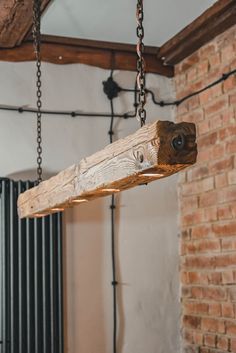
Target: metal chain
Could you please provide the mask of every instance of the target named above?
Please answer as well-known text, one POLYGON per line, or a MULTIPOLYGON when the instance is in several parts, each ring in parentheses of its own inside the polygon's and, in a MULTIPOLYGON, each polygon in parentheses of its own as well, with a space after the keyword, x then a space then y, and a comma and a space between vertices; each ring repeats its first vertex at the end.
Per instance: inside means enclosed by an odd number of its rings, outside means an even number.
POLYGON ((139 103, 138 113, 139 117, 138 118, 140 121, 141 127, 145 124, 146 120, 146 111, 144 107, 145 107, 146 101, 145 78, 145 62, 143 57, 144 49, 144 42, 143 44, 144 32, 143 21, 144 17, 143 6, 143 0, 137 0, 137 11, 136 15, 137 19, 137 35, 138 39, 137 48, 137 56, 138 54, 137 63, 137 84, 139 91, 138 99, 139 103))
POLYGON ((37 118, 37 169, 38 183, 42 182, 42 146, 41 125, 41 120, 42 112, 41 114, 42 103, 41 99, 42 95, 41 86, 42 86, 41 77, 41 35, 40 31, 41 23, 41 0, 34 0, 33 7, 33 33, 34 45, 36 60, 36 82, 37 114, 36 112, 37 118))

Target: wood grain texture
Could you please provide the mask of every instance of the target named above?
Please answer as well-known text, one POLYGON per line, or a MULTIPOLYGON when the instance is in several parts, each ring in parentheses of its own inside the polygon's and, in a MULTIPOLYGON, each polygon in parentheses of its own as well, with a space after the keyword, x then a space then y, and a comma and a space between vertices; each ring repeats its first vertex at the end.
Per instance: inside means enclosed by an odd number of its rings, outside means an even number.
POLYGON ((170 65, 175 65, 181 61, 218 35, 222 33, 236 23, 236 0, 219 0, 211 7, 189 25, 168 41, 160 48, 158 55, 159 58, 163 60, 163 63, 170 65))
POLYGON ((191 123, 184 123, 176 124, 166 121, 158 121, 154 123, 144 126, 132 135, 111 144, 106 147, 102 150, 83 160, 78 165, 74 165, 64 171, 35 187, 20 195, 18 201, 18 213, 21 218, 39 216, 49 214, 73 205, 75 201, 84 200, 88 201, 96 198, 106 196, 118 191, 126 190, 140 184, 147 183, 157 179, 169 176, 190 165, 196 162, 197 150, 195 140, 196 136, 195 125, 191 123), (175 150, 172 146, 173 139, 179 135, 184 136, 185 143, 182 150, 175 150))
MULTIPOLYGON (((136 45, 106 42, 54 36, 42 35, 42 47, 41 52, 43 61, 58 64, 65 64, 80 63, 98 67, 105 69, 111 69, 136 71, 137 63, 136 45)), ((11 49, 0 49, 0 61, 11 61, 15 62, 26 61, 31 61, 35 60, 35 56, 32 39, 29 39, 18 47, 11 49)), ((157 58, 158 48, 146 46, 145 49, 146 72, 155 73, 168 77, 173 77, 174 73, 173 67, 163 65, 161 60, 157 58)))
MULTIPOLYGON (((20 45, 32 26, 32 17, 33 9, 32 11, 33 0, 1 0, 0 3, 0 47, 5 48, 11 48, 20 45)), ((51 0, 42 0, 41 11, 42 13, 46 8, 51 0)))

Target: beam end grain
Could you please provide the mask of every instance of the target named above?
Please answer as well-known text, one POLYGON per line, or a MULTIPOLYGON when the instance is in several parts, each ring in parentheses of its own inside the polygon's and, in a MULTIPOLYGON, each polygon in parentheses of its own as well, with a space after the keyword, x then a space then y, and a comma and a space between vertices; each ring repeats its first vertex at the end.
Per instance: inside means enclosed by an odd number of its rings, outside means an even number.
POLYGON ((44 182, 20 195, 18 201, 18 211, 20 218, 43 216, 74 205, 86 200, 88 201, 114 193, 128 189, 144 183, 148 183, 155 180, 169 176, 196 162, 197 153, 195 124, 189 123, 184 123, 176 124, 166 121, 158 121, 154 123, 144 126, 132 135, 117 141, 91 156, 82 160, 78 165, 74 165, 64 171, 44 182))

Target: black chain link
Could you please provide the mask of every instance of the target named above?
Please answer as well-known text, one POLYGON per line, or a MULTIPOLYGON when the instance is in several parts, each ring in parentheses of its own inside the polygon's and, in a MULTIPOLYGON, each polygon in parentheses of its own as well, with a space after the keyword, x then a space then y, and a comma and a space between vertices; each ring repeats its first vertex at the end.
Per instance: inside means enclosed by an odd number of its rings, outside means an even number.
POLYGON ((38 183, 42 182, 42 147, 41 124, 41 120, 42 112, 41 114, 42 103, 41 99, 42 95, 41 86, 42 86, 41 79, 41 35, 40 31, 41 23, 41 0, 34 0, 33 7, 33 33, 34 45, 36 60, 36 82, 37 114, 37 169, 38 183))
POLYGON ((143 0, 138 0, 137 3, 137 15, 136 13, 137 21, 137 35, 138 39, 137 48, 137 56, 138 54, 137 63, 137 84, 139 91, 138 99, 139 103, 138 113, 141 126, 141 127, 145 124, 146 120, 146 111, 144 107, 145 107, 146 101, 145 78, 145 62, 143 57, 144 49, 144 42, 143 44, 144 32, 143 21, 144 17, 143 8, 143 0))

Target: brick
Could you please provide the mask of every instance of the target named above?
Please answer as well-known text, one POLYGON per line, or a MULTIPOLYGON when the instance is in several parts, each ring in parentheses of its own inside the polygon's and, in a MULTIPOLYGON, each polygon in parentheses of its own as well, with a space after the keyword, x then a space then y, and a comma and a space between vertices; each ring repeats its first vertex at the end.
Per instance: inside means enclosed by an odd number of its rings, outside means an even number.
POLYGON ((210 90, 206 90, 199 94, 200 101, 201 105, 203 105, 207 103, 211 100, 212 100, 212 94, 211 94, 210 90))
POLYGON ((198 122, 203 120, 204 118, 204 114, 202 109, 197 109, 199 110, 193 110, 195 111, 190 110, 190 112, 184 116, 184 121, 189 122, 198 123, 198 122))
POLYGON ((236 141, 235 140, 228 142, 226 145, 226 152, 229 154, 236 153, 236 141))
POLYGON ((175 83, 177 87, 178 85, 178 88, 183 87, 185 87, 186 83, 186 74, 185 72, 181 74, 176 76, 175 79, 175 83))
POLYGON ((189 328, 196 329, 200 329, 201 325, 201 318, 199 317, 187 315, 184 315, 183 320, 183 326, 189 328))
POLYGON ((179 65, 178 69, 182 70, 180 71, 182 72, 187 70, 191 68, 193 65, 197 64, 200 60, 200 56, 198 52, 195 52, 195 53, 191 55, 182 62, 181 65, 179 65))
POLYGON ((204 59, 206 60, 202 60, 198 63, 197 68, 197 72, 199 77, 200 77, 207 74, 209 69, 209 63, 208 59, 204 59))
POLYGON ((216 223, 212 225, 212 229, 213 233, 217 236, 224 237, 236 235, 236 221, 232 222, 226 222, 216 223))
POLYGON ((185 302, 184 305, 184 309, 185 313, 189 315, 194 314, 200 315, 198 314, 208 314, 209 305, 205 303, 186 302, 185 302))
POLYGON ((233 284, 235 283, 234 276, 234 272, 231 270, 227 270, 229 271, 223 271, 222 274, 222 283, 225 284, 233 284))
POLYGON ((187 196, 212 190, 214 187, 214 179, 213 177, 209 177, 201 180, 195 181, 188 183, 184 184, 182 187, 182 194, 183 196, 187 196))
POLYGON ((201 137, 199 137, 198 142, 198 144, 199 148, 211 146, 215 144, 217 140, 218 136, 217 132, 213 132, 205 136, 201 137))
POLYGON ((201 179, 206 177, 209 176, 209 171, 208 166, 207 166, 198 165, 194 166, 190 169, 188 169, 187 176, 188 181, 193 181, 201 179))
POLYGON ((212 230, 212 229, 210 225, 205 225, 205 224, 203 225, 197 225, 192 228, 191 237, 192 239, 207 238, 211 236, 212 230))
POLYGON ((235 202, 236 200, 236 186, 234 185, 232 185, 219 191, 219 196, 218 194, 219 200, 219 202, 223 203, 230 202, 235 202))
POLYGON ((234 318, 234 305, 231 303, 230 303, 226 302, 228 303, 224 303, 220 304, 222 305, 222 316, 228 318, 234 318))
POLYGON ((233 217, 236 218, 236 204, 231 204, 230 206, 231 208, 233 217))
POLYGON ((210 318, 202 318, 201 323, 201 329, 207 332, 215 332, 224 333, 225 331, 224 321, 219 320, 210 318))
POLYGON ((200 136, 201 136, 208 133, 210 130, 210 122, 208 120, 204 120, 200 122, 197 125, 197 135, 200 136))
POLYGON ((209 269, 211 269, 215 267, 214 257, 210 256, 196 255, 192 256, 186 256, 185 259, 185 267, 188 268, 209 269))
POLYGON ((236 322, 234 321, 226 321, 225 323, 226 329, 226 333, 229 335, 236 335, 236 322))
POLYGON ((213 146, 212 150, 211 155, 210 154, 212 160, 219 159, 223 158, 225 155, 225 145, 223 144, 217 144, 213 146))
POLYGON ((218 219, 217 212, 217 208, 215 207, 210 207, 212 208, 208 208, 204 209, 204 221, 207 222, 212 222, 217 220, 218 219))
POLYGON ((199 347, 199 352, 197 353, 209 353, 209 349, 206 347, 199 347))
POLYGON ((220 65, 221 61, 221 57, 219 52, 217 52, 215 53, 209 57, 209 61, 210 69, 214 68, 220 65))
POLYGON ((220 255, 215 255, 214 260, 214 264, 216 268, 220 268, 231 267, 236 265, 236 253, 234 254, 228 253, 230 254, 220 255))
POLYGON ((183 214, 185 214, 187 210, 189 214, 189 211, 196 210, 198 207, 198 196, 194 195, 195 196, 188 196, 190 197, 185 196, 182 203, 181 204, 181 210, 183 214))
POLYGON ((235 122, 234 115, 234 110, 233 110, 229 108, 230 109, 225 110, 227 111, 222 112, 222 122, 223 126, 227 125, 231 123, 234 123, 235 122))
POLYGON ((216 346, 216 335, 212 334, 206 334, 204 337, 204 342, 205 346, 207 346, 215 348, 216 346))
POLYGON ((231 301, 235 303, 236 301, 236 288, 232 286, 233 287, 228 288, 228 292, 229 298, 231 301))
POLYGON ((188 284, 189 283, 188 276, 188 272, 182 271, 181 271, 180 275, 180 279, 182 284, 188 284))
POLYGON ((206 273, 194 272, 188 272, 188 283, 191 284, 200 284, 205 285, 203 284, 208 284, 208 275, 206 273))
POLYGON ((191 287, 183 286, 181 288, 181 297, 184 298, 191 298, 192 294, 192 290, 191 287))
POLYGON ((222 250, 225 251, 236 251, 236 239, 222 239, 221 244, 222 250))
MULTIPOLYGON (((198 109, 200 106, 200 101, 199 96, 195 96, 191 98, 188 101, 188 106, 190 111, 196 109, 198 109)), ((191 91, 192 92, 201 88, 201 83, 199 84, 195 84, 195 87, 192 88, 191 91)))
POLYGON ((220 112, 227 107, 229 103, 229 99, 228 96, 225 96, 214 99, 214 101, 210 103, 204 108, 205 110, 205 114, 208 115, 216 114, 220 112))
POLYGON ((228 62, 233 59, 235 58, 235 52, 234 47, 232 43, 230 43, 230 44, 223 48, 222 47, 221 54, 221 59, 223 63, 228 62))
POLYGON ((183 348, 183 353, 199 353, 199 351, 198 347, 194 346, 186 346, 184 347, 183 348))
POLYGON ((222 115, 220 114, 218 114, 212 117, 211 118, 209 122, 209 124, 210 130, 214 130, 220 128, 222 125, 222 115))
POLYGON ((221 315, 221 304, 219 303, 209 303, 209 315, 215 317, 220 317, 221 315))
POLYGON ((220 251, 221 247, 220 241, 216 239, 209 239, 211 240, 206 239, 208 240, 191 241, 190 242, 186 244, 186 253, 189 254, 199 253, 218 252, 220 251))
POLYGON ((220 173, 225 172, 233 168, 234 163, 233 156, 222 159, 222 160, 210 163, 209 168, 210 172, 213 173, 220 173))
POLYGON ((194 331, 193 334, 193 342, 198 345, 202 345, 203 343, 203 334, 200 332, 194 331))
POLYGON ((192 287, 191 290, 191 297, 197 299, 202 299, 203 295, 203 291, 201 287, 192 287))
POLYGON ((221 287, 204 287, 202 291, 203 293, 203 298, 211 300, 220 301, 226 299, 227 295, 227 293, 225 289, 221 287))
POLYGON ((208 278, 209 284, 215 285, 219 285, 222 284, 222 273, 220 272, 213 271, 215 272, 212 272, 208 274, 208 278))
POLYGON ((214 190, 203 194, 199 196, 199 206, 202 207, 206 207, 215 206, 217 204, 219 196, 218 191, 214 190))
POLYGON ((223 336, 217 336, 217 348, 225 351, 228 351, 229 345, 229 339, 227 337, 223 336))
POLYGON ((203 210, 199 209, 198 209, 187 215, 183 215, 181 218, 181 223, 183 226, 192 225, 197 224, 195 223, 200 223, 204 222, 204 214, 203 210))
POLYGON ((193 336, 193 332, 185 329, 182 331, 182 338, 183 338, 185 342, 190 344, 194 343, 193 336))
POLYGON ((193 68, 189 69, 187 73, 187 81, 192 82, 190 81, 195 81, 197 77, 197 70, 194 66, 193 68))
POLYGON ((181 240, 186 241, 191 239, 191 229, 184 229, 186 230, 182 230, 180 234, 180 236, 181 240))
POLYGON ((236 339, 235 338, 231 338, 230 343, 230 352, 236 353, 236 339))
POLYGON ((232 219, 233 215, 232 214, 232 210, 230 206, 228 205, 221 205, 223 206, 219 206, 217 210, 217 218, 220 220, 227 220, 232 219))
POLYGON ((218 131, 219 136, 219 140, 222 142, 224 140, 226 140, 231 137, 236 135, 236 126, 233 125, 228 127, 223 128, 218 131))
POLYGON ((236 184, 236 169, 231 170, 233 171, 229 171, 228 176, 228 181, 230 185, 235 184, 236 184))
POLYGON ((226 92, 230 91, 236 88, 236 76, 234 75, 232 76, 231 76, 227 79, 225 81, 223 85, 223 91, 226 92))
POLYGON ((200 57, 203 58, 208 58, 209 56, 212 57, 216 55, 216 47, 214 42, 211 42, 205 45, 201 48, 199 49, 200 57))
POLYGON ((234 93, 229 96, 229 104, 231 105, 235 105, 236 103, 236 92, 234 93))

